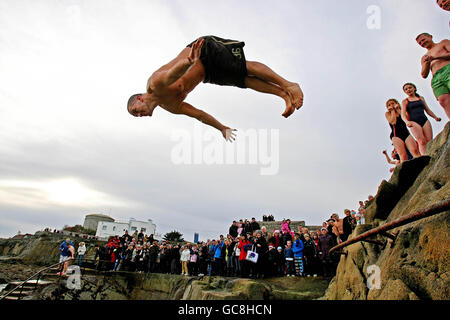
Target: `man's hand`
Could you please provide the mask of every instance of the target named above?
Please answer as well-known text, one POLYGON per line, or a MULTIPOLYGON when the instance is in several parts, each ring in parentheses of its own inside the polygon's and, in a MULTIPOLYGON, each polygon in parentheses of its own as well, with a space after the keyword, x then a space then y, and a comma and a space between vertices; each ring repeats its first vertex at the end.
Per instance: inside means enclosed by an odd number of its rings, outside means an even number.
POLYGON ((429 55, 425 55, 423 58, 423 60, 425 63, 429 63, 434 60, 435 60, 435 58, 429 55))
POLYGON ((228 127, 224 127, 221 131, 223 136, 227 142, 228 141, 233 142, 236 138, 236 134, 233 132, 238 130, 234 129, 232 129, 228 127))
POLYGON ((187 58, 191 64, 195 63, 200 57, 201 53, 201 49, 204 43, 204 39, 203 38, 199 38, 191 47, 191 49, 188 57, 187 58))

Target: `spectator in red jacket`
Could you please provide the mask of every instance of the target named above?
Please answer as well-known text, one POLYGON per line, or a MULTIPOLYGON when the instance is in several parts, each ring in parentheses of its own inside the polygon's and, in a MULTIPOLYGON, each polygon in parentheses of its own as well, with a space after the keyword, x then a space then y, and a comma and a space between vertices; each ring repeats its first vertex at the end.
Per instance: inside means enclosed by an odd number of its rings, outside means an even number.
POLYGON ((242 277, 248 277, 249 275, 249 262, 246 260, 247 252, 251 247, 251 243, 248 238, 244 236, 240 236, 240 241, 238 245, 239 250, 240 248, 240 253, 239 260, 241 272, 242 277))

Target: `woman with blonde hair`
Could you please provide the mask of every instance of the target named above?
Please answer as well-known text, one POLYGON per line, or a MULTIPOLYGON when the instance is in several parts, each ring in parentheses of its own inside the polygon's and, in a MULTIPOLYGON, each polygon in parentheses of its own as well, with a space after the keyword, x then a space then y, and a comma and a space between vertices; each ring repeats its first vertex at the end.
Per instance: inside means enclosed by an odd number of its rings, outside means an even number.
POLYGON ((188 247, 189 246, 183 246, 182 249, 180 259, 182 267, 182 275, 188 276, 188 263, 190 259, 190 251, 188 247))
POLYGON ((426 155, 426 150, 428 142, 432 140, 433 134, 431 124, 425 114, 426 113, 437 121, 441 121, 441 118, 437 117, 430 109, 425 101, 425 99, 418 94, 416 86, 411 83, 407 83, 403 86, 403 90, 408 97, 402 101, 401 112, 402 117, 406 124, 417 141, 419 146, 420 155, 426 155))
POLYGON ((86 247, 84 242, 80 242, 78 248, 77 252, 78 256, 78 265, 80 266, 82 265, 82 261, 86 251, 86 247))
POLYGON ((417 144, 413 137, 410 134, 405 123, 402 118, 402 110, 399 103, 396 99, 389 99, 386 103, 387 113, 386 111, 385 116, 390 126, 391 130, 390 137, 395 149, 400 157, 400 162, 408 161, 408 157, 406 147, 408 149, 414 158, 421 156, 417 148, 417 144))

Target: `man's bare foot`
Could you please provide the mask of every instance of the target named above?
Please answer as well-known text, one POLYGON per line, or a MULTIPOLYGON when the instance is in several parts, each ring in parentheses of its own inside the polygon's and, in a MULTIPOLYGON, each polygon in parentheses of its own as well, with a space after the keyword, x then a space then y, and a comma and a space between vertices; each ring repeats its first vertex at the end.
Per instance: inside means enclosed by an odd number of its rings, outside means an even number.
POLYGON ((282 116, 286 118, 290 116, 295 110, 295 108, 293 104, 292 103, 291 98, 289 94, 287 94, 283 97, 286 103, 286 108, 282 116))
POLYGON ((297 83, 293 83, 287 87, 286 86, 286 90, 290 96, 293 104, 296 109, 298 110, 303 104, 303 98, 304 96, 302 91, 300 87, 297 83))

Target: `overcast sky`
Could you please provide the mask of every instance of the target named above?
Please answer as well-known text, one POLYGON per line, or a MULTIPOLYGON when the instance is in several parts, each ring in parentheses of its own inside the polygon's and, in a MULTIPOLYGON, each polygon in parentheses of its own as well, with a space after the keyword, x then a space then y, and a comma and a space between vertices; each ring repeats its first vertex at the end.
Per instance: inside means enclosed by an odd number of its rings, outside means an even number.
POLYGON ((178 229, 190 241, 196 231, 202 240, 226 233, 233 219, 257 217, 271 213, 278 219, 305 220, 308 225, 318 225, 334 212, 342 215, 345 208, 356 209, 358 201, 375 194, 381 181, 389 178, 389 166, 381 153, 382 149, 392 150, 389 127, 384 117, 387 98, 405 99, 401 86, 406 82, 414 82, 435 114, 444 119, 440 124, 431 119, 435 135, 444 128, 446 117, 433 95, 429 79, 420 78, 420 58, 426 52, 414 42, 419 32, 430 32, 438 42, 449 35, 449 14, 438 7, 434 1, 408 0, 278 1, 161 1, 1 0, 0 8, 0 237, 11 237, 19 231, 32 233, 46 227, 56 228, 83 223, 85 214, 102 213, 124 221, 132 217, 141 220, 153 219, 159 234, 178 229), (300 83, 305 94, 304 106, 287 119, 283 118, 284 102, 280 98, 237 88, 200 84, 185 100, 211 114, 225 125, 238 129, 237 143, 248 131, 277 132, 276 145, 278 152, 270 155, 278 160, 278 171, 271 175, 261 175, 261 164, 176 164, 171 154, 178 143, 174 137, 183 132, 189 134, 193 144, 201 138, 200 145, 221 148, 225 145, 220 133, 184 116, 172 115, 157 107, 152 118, 134 118, 126 112, 126 102, 131 94, 145 91, 146 83, 152 72, 175 57, 186 45, 198 37, 209 34, 245 41, 246 60, 263 62, 288 80, 300 83), (368 29, 377 11, 370 10, 371 4, 380 10, 380 28, 368 29))

